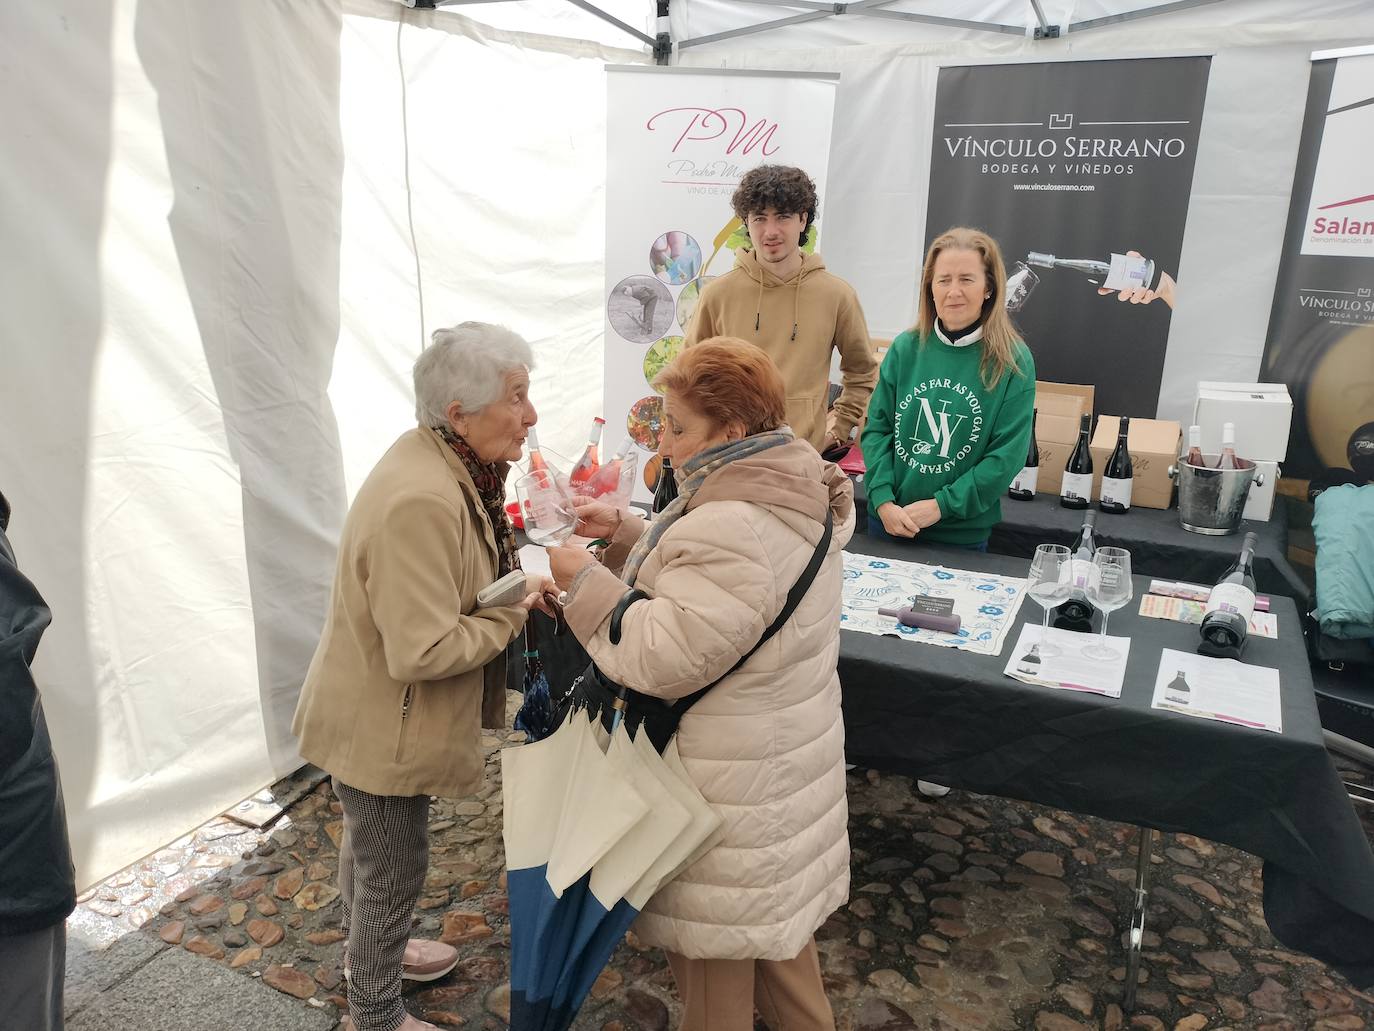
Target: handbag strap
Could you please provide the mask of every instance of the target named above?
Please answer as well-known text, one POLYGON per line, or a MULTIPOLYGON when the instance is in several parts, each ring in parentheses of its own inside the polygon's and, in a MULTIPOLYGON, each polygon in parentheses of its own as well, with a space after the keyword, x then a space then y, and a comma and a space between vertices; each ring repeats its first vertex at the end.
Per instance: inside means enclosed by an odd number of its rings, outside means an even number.
POLYGON ((758 642, 723 675, 692 694, 680 699, 672 705, 673 711, 679 718, 708 692, 722 681, 736 672, 773 636, 781 629, 793 614, 812 584, 828 552, 833 533, 833 513, 827 510, 823 533, 808 564, 790 591, 782 609, 773 622, 766 628, 758 642))

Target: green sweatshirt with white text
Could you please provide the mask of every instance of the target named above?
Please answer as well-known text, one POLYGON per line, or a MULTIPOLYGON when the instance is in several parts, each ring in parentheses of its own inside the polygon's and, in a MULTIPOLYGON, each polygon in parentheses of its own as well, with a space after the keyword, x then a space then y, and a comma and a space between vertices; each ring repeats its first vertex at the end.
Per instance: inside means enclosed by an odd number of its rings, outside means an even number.
POLYGON ((1016 366, 989 388, 980 378, 981 343, 948 344, 934 334, 923 341, 911 330, 895 338, 882 363, 877 384, 869 403, 866 425, 861 436, 869 519, 875 521, 880 505, 891 501, 903 506, 919 500, 936 499, 942 519, 921 531, 916 539, 955 544, 973 544, 987 539, 993 526, 1001 519, 1000 498, 1026 461, 1035 397, 1034 361, 1024 342, 1015 344, 1016 366))

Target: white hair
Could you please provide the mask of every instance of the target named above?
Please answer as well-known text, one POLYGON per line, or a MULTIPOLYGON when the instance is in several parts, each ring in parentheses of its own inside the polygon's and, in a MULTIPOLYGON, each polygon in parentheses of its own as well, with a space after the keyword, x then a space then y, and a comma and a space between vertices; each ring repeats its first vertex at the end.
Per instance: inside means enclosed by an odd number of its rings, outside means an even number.
POLYGON ((447 408, 456 400, 465 414, 472 415, 500 398, 508 373, 518 369, 531 369, 534 364, 531 346, 519 335, 502 326, 478 322, 466 322, 453 327, 436 329, 432 334, 432 341, 415 362, 413 374, 417 421, 423 426, 437 428, 448 424, 447 408))

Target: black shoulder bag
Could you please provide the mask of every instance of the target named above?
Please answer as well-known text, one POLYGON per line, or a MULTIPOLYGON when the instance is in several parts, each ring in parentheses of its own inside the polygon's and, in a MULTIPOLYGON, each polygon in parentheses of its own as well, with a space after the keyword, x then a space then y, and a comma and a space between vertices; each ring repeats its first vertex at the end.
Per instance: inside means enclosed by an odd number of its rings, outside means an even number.
MULTIPOLYGON (((626 728, 632 735, 641 731, 646 732, 657 751, 662 752, 676 733, 682 716, 711 689, 741 668, 756 651, 782 628, 797 608, 814 580, 828 551, 833 532, 833 515, 827 511, 823 534, 807 566, 789 593, 782 609, 775 620, 765 629, 759 641, 722 676, 692 694, 671 702, 615 684, 591 662, 573 684, 559 706, 556 725, 561 724, 570 709, 584 710, 600 719, 608 731, 612 728, 617 712, 622 712, 626 728)), ((621 599, 612 613, 609 634, 611 644, 618 644, 621 638, 623 617, 630 605, 649 596, 637 589, 630 589, 621 599)))

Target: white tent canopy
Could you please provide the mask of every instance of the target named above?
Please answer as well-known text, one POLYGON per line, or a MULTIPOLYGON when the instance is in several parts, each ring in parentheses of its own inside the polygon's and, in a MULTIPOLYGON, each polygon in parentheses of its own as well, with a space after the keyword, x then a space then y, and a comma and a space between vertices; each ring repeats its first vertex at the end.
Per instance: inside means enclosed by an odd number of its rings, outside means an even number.
MULTIPOLYGON (((138 858, 295 766, 288 719, 320 626, 347 502, 380 453, 413 420, 408 371, 427 329, 471 318, 505 322, 533 341, 543 440, 572 452, 601 400, 606 63, 652 63, 659 9, 647 0, 594 0, 643 39, 566 0, 513 0, 414 11, 392 0, 189 4, 176 0, 0 4, 0 309, 7 313, 0 364, 0 484, 15 506, 11 530, 21 562, 55 610, 37 667, 63 776, 83 884, 138 858)), ((878 5, 672 0, 667 25, 679 64, 840 72, 825 216, 826 263, 857 286, 875 333, 896 333, 913 319, 916 257, 922 248, 935 80, 940 65, 1208 53, 1214 55, 1179 278, 1197 284, 1175 311, 1160 411, 1176 417, 1197 378, 1244 379, 1257 373, 1283 234, 1312 50, 1374 40, 1374 9, 1364 0, 1231 0, 1161 5, 1147 18, 1138 3, 1040 1, 1059 39, 1034 39, 1041 20, 1032 3, 904 0, 878 5), (800 14, 761 33, 721 35, 800 14)))

